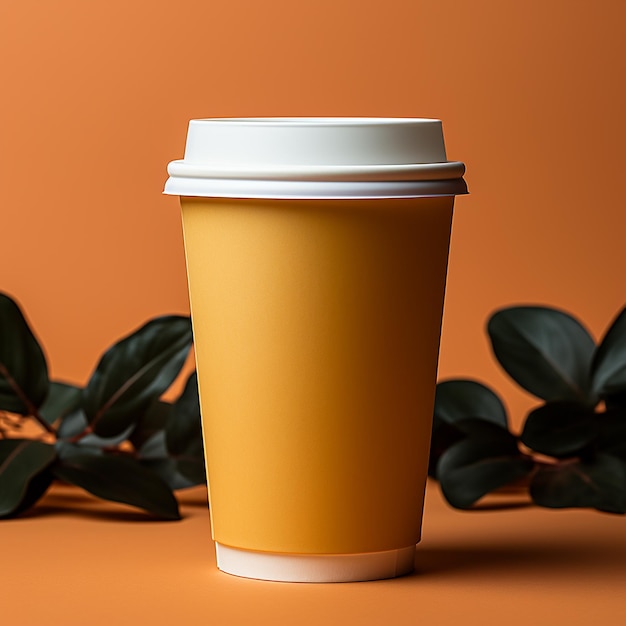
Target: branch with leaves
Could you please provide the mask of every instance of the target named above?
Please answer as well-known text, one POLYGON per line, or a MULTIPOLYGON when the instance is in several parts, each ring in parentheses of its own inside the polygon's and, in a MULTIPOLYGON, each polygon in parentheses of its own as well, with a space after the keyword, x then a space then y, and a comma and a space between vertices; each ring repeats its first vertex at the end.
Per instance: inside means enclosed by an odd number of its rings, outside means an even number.
MULTIPOLYGON (((99 497, 141 508, 159 518, 179 519, 179 510, 173 491, 205 482, 200 415, 196 374, 190 375, 182 395, 172 404, 159 400, 180 373, 193 341, 188 317, 172 316, 155 318, 111 347, 100 360, 85 388, 49 380, 45 355, 15 301, 0 292, 0 517, 12 517, 35 505, 55 479, 69 482, 99 497), (29 438, 20 435, 27 420, 37 424, 41 435, 29 438)), ((437 384, 429 474, 439 480, 445 497, 452 506, 466 510, 487 494, 510 485, 527 484, 534 503, 550 508, 589 507, 612 513, 626 513, 626 308, 619 314, 597 346, 581 322, 565 312, 545 307, 514 307, 495 312, 487 327, 494 355, 513 380, 544 403, 530 411, 520 435, 511 432, 504 403, 493 390, 474 380, 449 380, 437 384)))
POLYGON ((626 513, 626 309, 621 311, 597 345, 581 322, 565 312, 545 307, 513 307, 498 311, 490 319, 487 328, 494 355, 510 377, 524 389, 545 402, 529 413, 519 436, 509 430, 507 413, 501 400, 491 389, 473 380, 450 380, 437 384, 429 474, 439 480, 444 496, 456 508, 469 508, 487 493, 512 484, 527 483, 534 504, 550 508, 591 507, 605 512, 626 513))
POLYGON ((115 344, 103 355, 85 388, 49 379, 45 355, 18 306, 8 295, 0 293, 0 517, 14 516, 33 506, 56 478, 75 485, 98 497, 140 508, 159 518, 180 519, 178 504, 172 491, 205 482, 200 416, 196 374, 191 374, 181 396, 172 405, 159 399, 179 375, 192 345, 191 323, 187 316, 167 316, 154 319, 115 344), (38 425, 42 435, 31 438, 20 437, 23 423, 29 419, 38 425))

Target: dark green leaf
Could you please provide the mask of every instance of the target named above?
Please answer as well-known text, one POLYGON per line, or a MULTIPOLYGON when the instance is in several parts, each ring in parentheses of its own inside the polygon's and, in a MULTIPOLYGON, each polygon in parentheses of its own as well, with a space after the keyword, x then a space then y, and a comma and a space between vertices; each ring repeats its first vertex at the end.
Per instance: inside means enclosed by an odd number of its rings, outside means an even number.
POLYGON ((456 379, 438 383, 436 390, 434 414, 436 419, 451 424, 467 418, 480 418, 499 424, 504 427, 508 426, 506 410, 500 398, 490 389, 481 383, 470 380, 456 379))
POLYGON ((469 436, 451 447, 442 455, 437 468, 437 475, 440 481, 443 494, 452 506, 463 509, 468 508, 483 496, 496 489, 528 475, 532 469, 533 462, 520 454, 515 437, 505 429, 498 425, 484 420, 466 420, 458 423, 469 436))
POLYGON ((206 484, 206 472, 203 457, 178 457, 176 463, 177 471, 181 474, 194 485, 206 484))
POLYGON ((580 322, 564 312, 544 307, 514 307, 495 312, 488 324, 488 330, 495 356, 506 371, 518 384, 531 393, 547 401, 571 400, 593 406, 598 400, 590 390, 589 376, 595 345, 590 335, 580 322))
POLYGON ((145 467, 156 474, 173 490, 185 489, 202 483, 205 481, 194 481, 187 478, 178 470, 177 462, 171 458, 157 458, 153 459, 145 459, 140 461, 145 467))
POLYGON ((31 413, 42 404, 48 392, 49 381, 46 360, 43 352, 17 304, 6 294, 0 292, 0 410, 26 415, 31 413))
POLYGON ((51 381, 49 391, 44 402, 39 409, 40 414, 50 425, 81 407, 82 389, 76 386, 56 381, 51 381))
POLYGON ((166 425, 166 446, 171 455, 202 456, 202 430, 197 380, 197 375, 194 371, 190 376, 183 392, 179 399, 174 403, 172 411, 166 425))
POLYGON ((52 468, 58 478, 76 485, 101 498, 134 506, 145 510, 159 517, 167 519, 180 519, 177 501, 168 486, 155 474, 143 466, 137 461, 128 457, 108 455, 97 456, 87 455, 75 455, 62 460, 52 468))
POLYGON ((163 430, 155 433, 148 439, 138 451, 139 459, 140 463, 158 475, 173 490, 185 488, 193 486, 200 483, 191 481, 179 472, 177 462, 175 458, 169 456, 165 443, 165 433, 163 430))
POLYGON ((541 467, 532 478, 530 489, 532 499, 538 505, 551 508, 592 507, 607 512, 622 513, 626 512, 626 465, 618 459, 607 454, 598 454, 596 458, 586 461, 580 460, 563 462, 557 465, 541 467))
POLYGON ((143 460, 154 459, 161 459, 168 458, 168 453, 165 440, 165 431, 163 430, 155 433, 147 440, 144 443, 137 452, 139 458, 143 460))
POLYGON ((605 413, 597 416, 596 426, 598 431, 598 436, 596 442, 597 449, 602 452, 618 458, 626 463, 626 408, 607 410, 605 413))
POLYGON ((141 449, 144 444, 158 432, 164 431, 166 423, 172 411, 172 404, 158 400, 151 403, 147 409, 142 415, 129 437, 130 441, 137 450, 141 449))
POLYGON ((178 471, 195 484, 205 483, 205 477, 200 409, 197 380, 197 375, 195 371, 189 378, 182 395, 174 404, 171 414, 167 422, 165 431, 166 445, 169 454, 176 459, 178 471))
POLYGON ((168 316, 154 319, 110 348, 101 359, 84 392, 83 405, 90 424, 97 435, 104 437, 116 436, 138 421, 150 403, 167 390, 181 370, 192 343, 190 318, 178 316, 168 316))
POLYGON ((429 458, 428 475, 433 478, 437 478, 437 466, 440 458, 446 450, 456 443, 465 438, 465 434, 458 429, 457 427, 442 421, 438 421, 433 424, 429 458))
POLYGON ((596 414, 590 409, 575 403, 567 402, 554 402, 546 404, 531 412, 526 421, 521 437, 522 442, 534 451, 544 454, 559 457, 572 455, 589 445, 596 436, 596 414))
POLYGON ((34 476, 29 483, 24 496, 17 509, 12 514, 12 516, 17 516, 31 508, 46 492, 54 480, 53 474, 47 468, 45 470, 34 476))
POLYGON ((19 511, 22 504, 27 497, 32 499, 33 495, 28 493, 28 487, 35 477, 46 469, 53 461, 56 455, 54 447, 38 441, 26 439, 2 439, 0 443, 0 517, 9 516, 19 511))
POLYGON ((58 456, 62 460, 79 455, 97 455, 99 456, 104 454, 102 448, 94 446, 89 446, 81 445, 62 440, 57 440, 54 445, 58 456))
POLYGON ((626 308, 624 308, 613 322, 597 349, 593 359, 592 374, 593 388, 599 395, 604 396, 626 391, 626 308))
POLYGON ((165 431, 159 431, 146 441, 138 451, 139 461, 143 465, 161 477, 168 486, 174 490, 181 489, 205 483, 206 479, 202 457, 189 459, 184 457, 178 458, 170 455, 167 450, 165 442, 165 431), (182 473, 180 465, 184 471, 182 473))
POLYGON ((69 413, 62 418, 57 430, 57 437, 64 439, 69 439, 78 435, 84 431, 88 425, 87 419, 82 409, 78 409, 69 413))
POLYGON ((500 399, 494 392, 484 385, 473 380, 455 379, 437 383, 435 399, 433 428, 429 461, 429 476, 436 477, 437 464, 442 454, 452 445, 463 439, 464 435, 455 424, 462 420, 470 418, 481 418, 507 427, 507 418, 506 411, 500 399))
MULTIPOLYGON (((57 433, 60 439, 68 440, 84 432, 88 425, 87 419, 81 408, 63 417, 57 433)), ((76 443, 77 446, 96 447, 101 448, 114 447, 127 440, 135 425, 131 424, 123 431, 117 435, 112 437, 103 437, 90 433, 80 438, 76 443)))
POLYGON ((607 409, 626 409, 626 390, 624 391, 605 395, 604 399, 607 409))

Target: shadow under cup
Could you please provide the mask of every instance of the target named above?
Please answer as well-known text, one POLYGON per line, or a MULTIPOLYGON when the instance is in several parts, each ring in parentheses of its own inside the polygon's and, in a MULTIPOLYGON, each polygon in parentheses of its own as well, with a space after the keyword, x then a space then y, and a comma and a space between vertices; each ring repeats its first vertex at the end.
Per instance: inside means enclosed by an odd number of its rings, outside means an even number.
POLYGON ((218 567, 228 573, 271 580, 320 582, 376 579, 401 575, 412 571, 416 544, 420 536, 454 195, 389 198, 250 198, 204 197, 180 194, 207 466, 213 539, 217 542, 218 567))

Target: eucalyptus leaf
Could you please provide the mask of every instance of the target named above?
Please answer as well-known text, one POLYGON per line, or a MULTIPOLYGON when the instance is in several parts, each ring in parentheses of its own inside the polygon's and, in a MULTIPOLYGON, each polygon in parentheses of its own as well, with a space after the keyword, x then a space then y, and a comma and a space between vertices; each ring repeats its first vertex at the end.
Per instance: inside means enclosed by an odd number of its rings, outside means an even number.
POLYGON ((592 370, 592 380, 594 390, 603 397, 608 395, 626 392, 626 307, 618 315, 609 328, 597 349, 593 359, 592 370))
POLYGON ((22 503, 26 500, 29 505, 34 503, 37 494, 42 495, 45 490, 40 488, 29 492, 29 486, 36 476, 44 471, 54 460, 57 455, 53 446, 35 440, 25 439, 2 439, 0 443, 0 517, 5 517, 13 515, 22 510, 22 503))
POLYGON ((103 356, 84 391, 83 406, 91 427, 97 435, 104 437, 116 436, 138 421, 151 402, 160 396, 173 382, 182 368, 192 343, 191 323, 188 317, 176 316, 168 316, 154 319, 113 346, 103 356))
POLYGON ((48 394, 39 409, 40 414, 50 425, 58 420, 75 411, 80 407, 82 395, 82 389, 76 386, 58 381, 51 381, 48 394))
POLYGON ((26 415, 30 414, 42 404, 48 393, 49 385, 47 365, 44 353, 17 304, 7 295, 0 292, 0 410, 26 415))
POLYGON ((527 446, 536 452, 557 457, 573 455, 592 443, 597 434, 596 421, 597 417, 593 410, 571 402, 553 402, 544 405, 532 411, 526 420, 520 440, 527 446))
POLYGON ((495 313, 488 322, 488 330, 494 354, 504 369, 518 384, 531 393, 547 401, 571 400, 593 407, 598 399, 590 389, 589 377, 595 346, 592 337, 579 321, 566 313, 555 309, 535 306, 505 308, 495 313))
POLYGON ((504 428, 494 423, 483 420, 467 420, 458 423, 469 436, 451 447, 442 455, 437 467, 437 476, 440 481, 443 494, 452 506, 463 509, 468 508, 482 497, 493 490, 511 483, 528 475, 533 467, 534 462, 520 453, 515 437, 504 428))
POLYGON ((158 517, 166 519, 180 519, 177 501, 169 487, 155 474, 135 460, 126 456, 108 455, 97 456, 91 455, 75 455, 61 460, 53 468, 56 477, 78 486, 100 498, 122 503, 143 509, 158 517))
POLYGON ((593 460, 578 460, 540 467, 531 480, 530 493, 533 501, 540 506, 552 508, 591 507, 607 512, 626 513, 626 464, 609 454, 598 454, 593 460))

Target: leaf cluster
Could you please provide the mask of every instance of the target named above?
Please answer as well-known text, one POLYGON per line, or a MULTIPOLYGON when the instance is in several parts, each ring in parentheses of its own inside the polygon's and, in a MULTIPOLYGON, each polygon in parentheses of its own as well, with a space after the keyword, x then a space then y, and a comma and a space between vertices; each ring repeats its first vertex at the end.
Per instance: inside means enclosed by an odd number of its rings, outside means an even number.
POLYGON ((611 513, 626 513, 626 309, 621 311, 597 346, 582 322, 565 312, 547 307, 524 306, 501 309, 490 318, 487 329, 494 355, 507 374, 524 389, 545 402, 528 414, 519 437, 510 431, 506 409, 494 391, 476 381, 456 379, 437 384, 429 474, 439 480, 444 495, 452 506, 463 509, 470 507, 483 496, 497 489, 514 484, 528 484, 532 500, 538 505, 551 508, 588 507, 611 513))
POLYGON ((153 319, 110 347, 102 357, 84 388, 49 379, 45 354, 16 302, 7 295, 0 292, 0 518, 14 516, 33 506, 56 478, 75 485, 98 497, 138 507, 162 519, 179 519, 178 503, 172 491, 205 482, 196 373, 189 377, 182 395, 172 405, 159 399, 179 375, 192 345, 192 331, 189 317, 166 316, 153 319), (26 419, 38 423, 41 435, 26 437, 21 434, 26 419))

